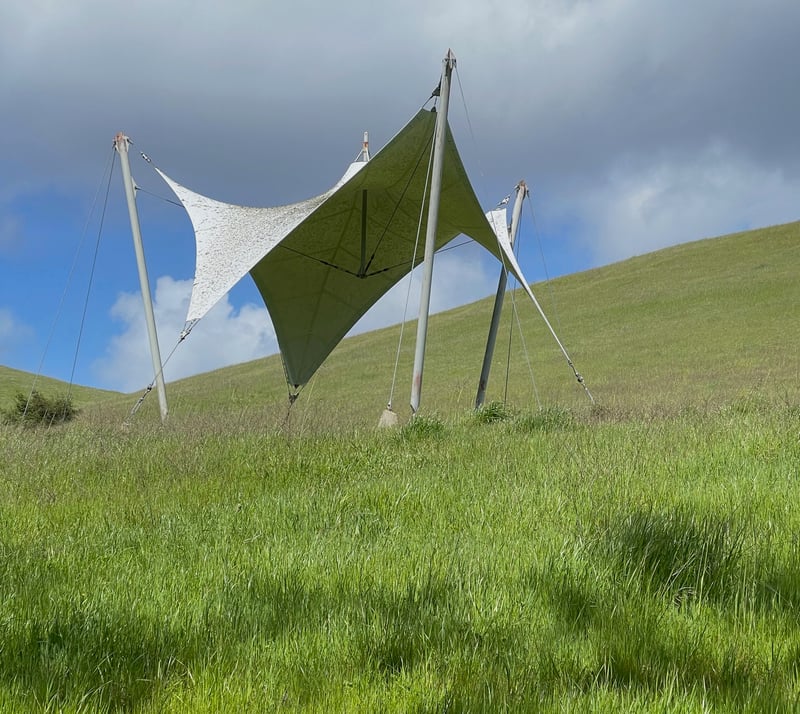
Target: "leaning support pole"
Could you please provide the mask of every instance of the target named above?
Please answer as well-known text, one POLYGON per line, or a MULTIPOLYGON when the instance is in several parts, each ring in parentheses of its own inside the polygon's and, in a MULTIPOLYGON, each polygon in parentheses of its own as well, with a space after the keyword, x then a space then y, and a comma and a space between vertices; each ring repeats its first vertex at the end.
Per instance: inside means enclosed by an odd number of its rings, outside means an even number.
MULTIPOLYGON (((491 365, 504 299, 507 281, 507 271, 504 264, 501 269, 484 357, 475 404, 475 409, 479 409, 484 404, 491 365)), ((518 232, 519 222, 523 200, 528 195, 528 190, 524 181, 520 181, 516 188, 516 197, 512 215, 512 219, 509 237, 510 243, 513 247, 518 232)))
POLYGON ((128 153, 129 138, 121 132, 115 136, 114 144, 120 158, 137 262, 140 284, 144 305, 152 362, 157 389, 162 423, 166 421, 168 410, 161 357, 158 342, 151 296, 135 199, 135 191, 130 169, 128 153))
POLYGON ((410 404, 413 414, 417 413, 420 403, 428 318, 430 306, 433 264, 437 229, 446 136, 451 76, 457 60, 449 49, 443 61, 443 68, 439 90, 440 101, 436 120, 427 223, 423 272, 420 300, 410 404))

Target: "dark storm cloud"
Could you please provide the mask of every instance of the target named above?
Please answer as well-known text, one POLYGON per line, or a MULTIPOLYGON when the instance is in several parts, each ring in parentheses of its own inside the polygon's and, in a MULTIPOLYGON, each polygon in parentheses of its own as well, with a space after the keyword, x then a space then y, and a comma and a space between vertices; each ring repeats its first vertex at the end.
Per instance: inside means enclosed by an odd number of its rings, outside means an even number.
POLYGON ((695 163, 713 147, 720 147, 736 166, 780 174, 789 185, 797 179, 800 157, 796 128, 800 114, 793 73, 800 56, 794 33, 800 22, 800 5, 792 0, 757 2, 674 2, 610 0, 516 4, 477 1, 438 8, 417 0, 404 4, 346 3, 235 3, 143 2, 132 5, 88 1, 67 4, 14 0, 4 4, 0 42, 5 130, 1 140, 4 177, 22 175, 33 185, 63 184, 86 190, 114 133, 121 128, 176 178, 203 192, 241 203, 281 203, 319 192, 332 183, 357 152, 361 130, 370 129, 374 147, 383 144, 424 101, 435 83, 444 51, 452 45, 459 60, 458 90, 465 93, 469 125, 461 118, 462 154, 480 164, 491 197, 526 175, 552 202, 554 212, 574 211, 586 223, 598 190, 606 201, 628 200, 613 193, 621 172, 632 178, 695 163))

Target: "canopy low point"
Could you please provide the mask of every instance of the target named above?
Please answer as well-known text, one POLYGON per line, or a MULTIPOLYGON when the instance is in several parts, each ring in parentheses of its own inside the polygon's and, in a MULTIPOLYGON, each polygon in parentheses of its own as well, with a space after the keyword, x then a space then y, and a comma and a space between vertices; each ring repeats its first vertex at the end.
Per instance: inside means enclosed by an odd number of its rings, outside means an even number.
MULTIPOLYGON (((160 172, 187 210, 195 231, 197 251, 196 273, 187 321, 197 321, 249 271, 258 288, 271 316, 289 383, 296 388, 306 383, 338 343, 375 302, 422 260, 422 246, 413 254, 420 224, 424 229, 427 213, 425 198, 436 112, 422 109, 371 161, 353 163, 340 181, 328 192, 303 202, 271 208, 252 208, 223 203, 190 191, 160 172)), ((435 244, 437 251, 461 233, 469 236, 506 264, 522 285, 528 287, 508 241, 505 208, 485 215, 470 184, 448 125, 447 131, 438 225, 435 244)))

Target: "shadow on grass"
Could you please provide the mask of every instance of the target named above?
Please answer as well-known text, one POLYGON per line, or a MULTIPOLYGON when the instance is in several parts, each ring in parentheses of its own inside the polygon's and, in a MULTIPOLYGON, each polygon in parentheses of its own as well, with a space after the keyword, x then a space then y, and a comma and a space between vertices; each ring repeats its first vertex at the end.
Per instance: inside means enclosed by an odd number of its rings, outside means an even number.
POLYGON ((753 553, 745 548, 745 530, 735 519, 674 509, 662 512, 636 511, 601 523, 579 558, 551 558, 543 567, 531 570, 523 580, 552 614, 555 624, 553 643, 581 641, 585 645, 559 673, 561 691, 575 688, 586 693, 599 688, 623 692, 641 692, 646 698, 659 697, 666 692, 691 697, 695 692, 721 706, 745 707, 753 711, 790 711, 798 704, 793 695, 800 667, 800 650, 775 652, 767 662, 758 648, 750 650, 731 629, 730 635, 707 635, 706 629, 717 616, 735 623, 743 617, 756 619, 764 607, 794 623, 797 605, 797 577, 774 568, 765 573, 752 564, 753 553), (714 615, 699 609, 702 604, 713 608, 714 615))
POLYGON ((111 614, 97 615, 74 612, 56 612, 49 619, 29 621, 24 630, 4 633, 4 648, 0 663, 0 675, 10 684, 16 685, 34 710, 58 711, 65 707, 122 711, 134 710, 170 683, 185 677, 195 663, 197 654, 202 648, 200 631, 162 626, 128 616, 111 614))
POLYGON ((420 679, 436 683, 419 701, 409 704, 408 710, 419 713, 487 711, 496 710, 510 711, 530 700, 533 692, 541 692, 548 686, 527 675, 525 657, 521 655, 520 631, 492 622, 477 623, 471 612, 470 604, 464 597, 464 584, 451 577, 437 576, 420 583, 409 583, 401 590, 372 591, 355 619, 358 650, 361 654, 361 667, 367 671, 374 671, 386 680, 418 674, 420 679))
POLYGON ((719 518, 712 514, 698 515, 689 510, 675 509, 664 512, 649 510, 635 511, 608 525, 600 542, 600 549, 618 568, 625 579, 636 578, 646 589, 673 599, 678 606, 692 600, 719 601, 734 596, 739 581, 745 529, 729 518, 719 518))
MULTIPOLYGON (((449 662, 470 662, 468 669, 457 665, 454 676, 462 682, 452 691, 462 698, 485 697, 485 692, 514 691, 507 661, 515 642, 493 626, 478 631, 469 620, 461 584, 452 578, 433 576, 398 584, 397 589, 335 578, 325 589, 309 582, 309 576, 300 571, 232 578, 205 593, 203 608, 174 614, 152 605, 147 613, 140 596, 128 612, 123 601, 106 607, 62 599, 39 599, 38 614, 1 623, 0 678, 19 699, 21 708, 36 711, 60 711, 66 709, 115 712, 156 711, 179 690, 190 687, 206 666, 222 674, 239 669, 242 657, 267 651, 270 641, 284 643, 272 651, 270 668, 280 673, 280 691, 268 693, 274 706, 316 706, 324 703, 334 675, 331 659, 356 654, 354 665, 370 679, 373 673, 387 681, 414 673, 420 666, 447 670, 449 662), (337 644, 325 651, 319 633, 327 633, 337 644)), ((441 702, 456 700, 450 689, 430 693, 430 711, 441 711, 441 702)), ((248 675, 246 667, 239 675, 245 688, 248 675)), ((269 709, 269 700, 258 704, 269 709)))
POLYGON ((59 603, 55 594, 50 602, 40 604, 40 613, 19 616, 0 624, 0 677, 31 711, 57 711, 73 707, 79 710, 125 712, 153 706, 174 687, 190 683, 195 673, 209 664, 233 667, 242 647, 256 641, 265 643, 304 628, 319 626, 333 605, 319 589, 307 587, 303 578, 290 573, 264 578, 256 577, 221 583, 219 588, 206 593, 205 604, 194 612, 171 613, 152 605, 148 613, 140 612, 149 606, 139 596, 129 611, 120 611, 125 602, 106 606, 66 601, 59 603))
POLYGON ((732 635, 728 642, 707 635, 702 621, 688 616, 688 610, 677 608, 671 598, 652 589, 652 575, 646 574, 626 581, 609 575, 602 562, 579 569, 553 559, 542 568, 531 570, 523 581, 552 615, 552 630, 549 641, 542 643, 540 660, 533 674, 541 681, 550 681, 549 689, 554 695, 577 691, 589 697, 596 691, 616 691, 623 697, 660 702, 666 707, 673 699, 677 706, 695 696, 719 706, 751 711, 793 711, 797 703, 793 695, 800 659, 798 652, 786 652, 780 660, 763 661, 732 635), (555 668, 547 662, 558 662, 555 668))
POLYGON ((711 513, 697 514, 684 508, 660 512, 649 510, 635 511, 601 528, 597 543, 597 553, 610 562, 624 580, 632 582, 680 607, 695 602, 705 602, 728 608, 734 605, 754 611, 766 610, 794 617, 800 612, 800 577, 795 566, 798 554, 797 539, 794 535, 791 555, 776 554, 772 540, 758 540, 759 527, 747 527, 733 516, 723 518, 711 513), (749 540, 746 536, 749 531, 754 531, 749 540))

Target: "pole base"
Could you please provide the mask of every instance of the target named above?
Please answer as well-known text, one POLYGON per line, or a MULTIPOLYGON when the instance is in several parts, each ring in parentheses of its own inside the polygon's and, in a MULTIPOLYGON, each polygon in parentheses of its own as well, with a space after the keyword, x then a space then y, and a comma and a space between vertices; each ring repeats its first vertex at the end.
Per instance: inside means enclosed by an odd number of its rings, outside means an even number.
POLYGON ((382 413, 378 423, 378 428, 386 428, 397 427, 399 420, 398 415, 394 411, 387 407, 382 413))

